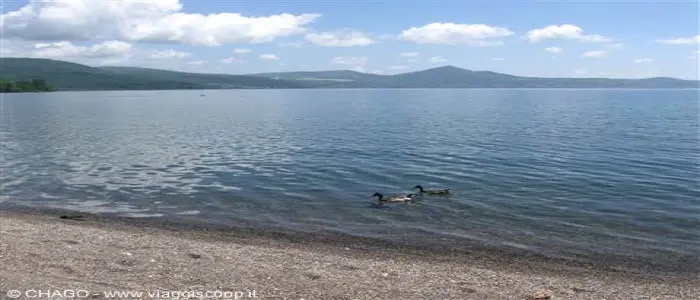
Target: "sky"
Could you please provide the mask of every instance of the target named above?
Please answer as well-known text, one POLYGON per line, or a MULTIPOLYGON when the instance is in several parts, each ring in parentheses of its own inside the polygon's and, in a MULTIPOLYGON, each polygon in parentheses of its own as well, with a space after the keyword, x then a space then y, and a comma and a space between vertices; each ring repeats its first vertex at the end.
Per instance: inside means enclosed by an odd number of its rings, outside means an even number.
POLYGON ((158 68, 192 72, 242 74, 266 72, 333 70, 345 69, 378 74, 394 74, 450 65, 473 70, 486 70, 522 76, 637 78, 664 76, 699 80, 700 42, 699 4, 695 1, 497 1, 427 1, 307 0, 303 1, 283 0, 238 1, 234 0, 3 0, 0 22, 0 54, 4 57, 41 57, 76 62, 92 66, 112 65, 158 68))

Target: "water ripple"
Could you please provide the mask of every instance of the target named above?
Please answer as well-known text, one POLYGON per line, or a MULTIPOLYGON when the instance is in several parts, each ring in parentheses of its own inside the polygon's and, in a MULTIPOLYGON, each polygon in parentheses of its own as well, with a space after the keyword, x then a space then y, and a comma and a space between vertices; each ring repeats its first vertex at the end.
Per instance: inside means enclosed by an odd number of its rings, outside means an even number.
POLYGON ((629 91, 503 90, 361 90, 345 91, 308 90, 302 91, 216 91, 204 100, 195 92, 155 92, 66 93, 6 95, 0 117, 0 205, 12 204, 62 208, 138 218, 160 218, 185 219, 234 226, 242 222, 272 225, 302 231, 330 230, 349 234, 399 240, 431 237, 448 243, 459 239, 506 246, 562 257, 593 258, 600 254, 634 255, 651 259, 696 254, 700 246, 697 231, 700 226, 699 148, 697 91, 629 91), (414 204, 372 209, 370 196, 377 190, 386 194, 408 193, 415 184, 454 189, 450 198, 425 197, 414 204))

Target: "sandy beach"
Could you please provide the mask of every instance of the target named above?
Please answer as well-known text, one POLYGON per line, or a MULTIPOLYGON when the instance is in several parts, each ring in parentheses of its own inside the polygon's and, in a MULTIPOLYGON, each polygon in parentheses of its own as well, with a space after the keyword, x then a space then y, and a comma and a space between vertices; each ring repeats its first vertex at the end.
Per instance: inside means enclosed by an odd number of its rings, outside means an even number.
POLYGON ((629 274, 624 272, 558 264, 520 263, 502 260, 479 260, 466 256, 384 249, 379 246, 373 248, 346 241, 332 243, 303 239, 280 238, 272 234, 223 233, 219 230, 148 225, 126 220, 108 220, 87 216, 82 220, 60 219, 58 215, 1 212, 0 220, 0 298, 36 299, 39 293, 62 293, 74 291, 78 297, 96 299, 119 298, 117 292, 142 292, 142 299, 174 298, 177 292, 189 291, 189 296, 204 295, 220 299, 225 296, 240 299, 537 299, 612 299, 699 299, 700 291, 696 276, 671 277, 651 274, 629 274))

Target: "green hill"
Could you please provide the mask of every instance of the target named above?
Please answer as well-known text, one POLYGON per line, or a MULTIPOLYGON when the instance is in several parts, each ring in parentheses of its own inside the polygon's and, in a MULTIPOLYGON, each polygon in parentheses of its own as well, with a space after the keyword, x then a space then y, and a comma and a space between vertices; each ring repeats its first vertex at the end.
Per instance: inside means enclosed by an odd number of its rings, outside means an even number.
POLYGON ((203 88, 202 86, 181 82, 151 80, 126 76, 79 64, 61 61, 45 59, 11 58, 1 58, 0 63, 0 78, 12 80, 30 80, 36 78, 41 78, 58 90, 111 90, 132 89, 136 90, 143 89, 172 89, 203 88))
POLYGON ((44 80, 58 90, 148 90, 171 89, 210 89, 233 88, 299 88, 304 86, 293 82, 278 80, 262 77, 234 75, 200 74, 151 69, 137 68, 103 67, 99 68, 73 63, 55 60, 26 58, 1 58, 0 63, 0 78, 16 81, 39 78, 44 80))
POLYGON ((201 86, 212 89, 260 88, 303 88, 304 85, 291 81, 279 80, 261 76, 220 74, 208 74, 180 72, 156 69, 129 67, 108 67, 99 67, 98 69, 119 75, 151 80, 179 82, 185 82, 201 86))
MULTIPOLYGON (((349 81, 328 83, 331 87, 348 88, 700 88, 700 81, 684 80, 673 78, 621 79, 595 78, 550 78, 522 77, 488 71, 475 71, 448 66, 419 71, 392 75, 384 75, 368 74, 346 71, 342 73, 338 71, 330 71, 335 78, 346 79, 349 81)), ((255 75, 294 80, 300 77, 322 79, 330 77, 328 71, 315 72, 264 73, 255 75)))
POLYGON ((639 79, 578 78, 549 78, 523 77, 487 71, 474 71, 448 66, 394 75, 380 75, 344 70, 309 72, 285 72, 242 75, 189 73, 155 69, 128 67, 92 67, 79 64, 55 60, 26 58, 1 58, 0 63, 0 79, 15 82, 42 79, 49 85, 59 90, 147 90, 170 89, 227 89, 250 88, 700 88, 700 82, 666 77, 639 79))
POLYGON ((309 88, 317 87, 318 88, 338 88, 353 87, 358 83, 362 83, 357 87, 371 87, 371 82, 381 82, 384 76, 375 74, 365 73, 347 70, 332 70, 330 71, 307 71, 289 72, 263 73, 251 74, 249 75, 292 81, 299 83, 309 88))
POLYGON ((373 74, 347 70, 334 70, 330 71, 311 71, 289 72, 267 73, 249 74, 255 76, 260 76, 273 78, 286 79, 309 80, 309 79, 335 81, 364 81, 376 79, 382 77, 382 75, 373 74))

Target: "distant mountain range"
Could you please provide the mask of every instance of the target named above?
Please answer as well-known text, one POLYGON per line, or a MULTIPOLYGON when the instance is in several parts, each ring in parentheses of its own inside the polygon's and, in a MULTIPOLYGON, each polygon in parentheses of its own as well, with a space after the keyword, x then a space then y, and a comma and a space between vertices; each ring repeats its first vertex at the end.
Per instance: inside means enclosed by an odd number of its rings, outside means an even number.
POLYGON ((393 75, 378 75, 345 70, 331 71, 264 73, 241 75, 191 73, 132 67, 94 67, 57 60, 26 58, 1 58, 0 63, 0 78, 10 80, 29 80, 37 78, 43 79, 58 90, 148 90, 171 89, 233 89, 248 88, 257 89, 282 88, 286 89, 311 88, 640 88, 644 89, 665 88, 700 88, 700 81, 686 80, 664 77, 639 79, 577 78, 549 78, 523 77, 486 71, 475 71, 449 66, 393 75))

